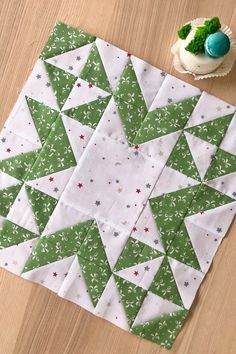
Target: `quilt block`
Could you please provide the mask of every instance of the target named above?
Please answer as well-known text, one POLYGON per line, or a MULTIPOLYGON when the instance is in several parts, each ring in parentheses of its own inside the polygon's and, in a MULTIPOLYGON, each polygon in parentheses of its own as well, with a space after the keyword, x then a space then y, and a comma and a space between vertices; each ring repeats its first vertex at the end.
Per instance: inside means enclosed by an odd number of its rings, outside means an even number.
POLYGON ((234 217, 236 209, 236 107, 189 84, 174 77, 103 40, 59 22, 55 26, 1 133, 0 166, 0 265, 11 272, 49 288, 60 296, 113 323, 121 328, 167 348, 171 347, 184 322, 198 289, 210 266, 214 256, 234 217))

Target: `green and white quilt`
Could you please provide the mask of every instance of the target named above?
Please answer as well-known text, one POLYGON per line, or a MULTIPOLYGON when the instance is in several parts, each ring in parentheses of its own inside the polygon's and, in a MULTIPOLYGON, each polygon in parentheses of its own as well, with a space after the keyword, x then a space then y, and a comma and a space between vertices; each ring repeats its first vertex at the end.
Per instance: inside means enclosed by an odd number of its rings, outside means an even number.
POLYGON ((126 330, 167 348, 171 347, 184 322, 199 287, 212 262, 214 256, 234 217, 236 209, 236 122, 235 107, 146 63, 133 55, 89 34, 58 22, 52 32, 1 133, 0 140, 0 266, 27 279, 39 283, 78 305, 126 330))

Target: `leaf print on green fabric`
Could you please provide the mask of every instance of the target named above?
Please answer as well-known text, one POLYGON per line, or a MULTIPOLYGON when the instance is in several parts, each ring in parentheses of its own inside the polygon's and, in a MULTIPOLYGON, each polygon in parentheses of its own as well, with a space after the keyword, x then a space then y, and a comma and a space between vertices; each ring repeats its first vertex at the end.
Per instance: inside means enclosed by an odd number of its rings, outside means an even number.
POLYGON ((132 325, 144 299, 147 294, 147 291, 140 287, 116 275, 114 275, 115 282, 119 291, 122 303, 124 307, 127 318, 127 319, 129 326, 133 326, 132 325))
POLYGON ((60 116, 59 116, 56 121, 53 125, 49 135, 39 154, 39 155, 32 168, 29 172, 26 179, 31 180, 51 174, 71 167, 76 166, 76 161, 62 120, 60 116))
POLYGON ((186 175, 187 176, 199 181, 200 181, 200 177, 192 155, 186 138, 184 134, 181 134, 174 148, 171 153, 167 162, 166 165, 186 175))
POLYGON ((152 111, 148 112, 134 140, 134 144, 139 144, 162 136, 167 134, 172 133, 184 128, 184 127, 192 113, 198 101, 200 96, 195 96, 190 98, 156 109, 152 111))
POLYGON ((22 154, 3 160, 0 161, 0 170, 22 181, 26 178, 28 172, 33 165, 38 155, 39 151, 41 151, 41 149, 39 149, 22 154))
POLYGON ((59 108, 62 109, 62 108, 68 97, 77 79, 77 77, 53 65, 46 62, 44 62, 45 67, 53 90, 56 97, 59 108))
POLYGON ((182 189, 174 192, 165 194, 161 196, 149 199, 150 205, 157 228, 160 233, 160 236, 165 249, 167 250, 175 236, 177 231, 181 224, 195 195, 200 188, 200 184, 187 188, 182 189))
POLYGON ((29 97, 26 97, 26 100, 29 107, 30 112, 38 133, 41 141, 42 145, 44 144, 49 134, 53 124, 56 120, 59 114, 57 111, 49 107, 44 104, 33 99, 29 97))
POLYGON ((79 264, 80 264, 85 281, 86 284, 94 307, 96 306, 102 294, 111 275, 111 271, 106 267, 105 268, 101 267, 97 266, 99 265, 93 263, 82 257, 78 257, 79 264))
POLYGON ((171 350, 174 341, 180 331, 186 317, 187 317, 188 311, 184 309, 168 314, 165 314, 159 317, 131 328, 131 332, 146 339, 151 341, 164 347, 171 350))
POLYGON ((219 146, 224 136, 233 117, 233 114, 215 119, 205 123, 203 123, 193 127, 185 129, 185 130, 199 138, 208 142, 214 145, 219 146))
POLYGON ((177 232, 175 237, 168 250, 167 254, 173 258, 177 259, 179 261, 196 269, 201 271, 201 268, 199 264, 198 259, 194 250, 193 246, 189 237, 188 232, 185 226, 184 222, 182 222, 181 226, 177 232))
POLYGON ((0 191, 0 215, 6 217, 19 192, 21 188, 22 183, 19 183, 19 184, 5 188, 1 190, 0 191))
POLYGON ((61 22, 57 22, 40 56, 44 60, 66 52, 80 47, 95 41, 96 37, 78 29, 65 24, 61 22))
POLYGON ((236 156, 226 151, 219 148, 218 147, 216 154, 215 154, 209 167, 204 178, 205 181, 213 179, 231 173, 236 172, 236 156))
POLYGON ((79 77, 84 80, 107 92, 112 92, 111 88, 105 69, 98 50, 96 43, 94 43, 90 51, 89 56, 86 63, 81 72, 79 77))
POLYGON ((143 263, 149 260, 152 260, 159 257, 163 256, 164 255, 160 252, 141 242, 131 237, 130 236, 115 266, 114 272, 118 272, 122 269, 130 267, 136 265, 140 263, 143 263))
POLYGON ((25 188, 31 205, 34 213, 35 219, 39 229, 40 233, 43 232, 44 229, 56 205, 58 201, 52 197, 46 194, 27 185, 26 184, 25 188))
POLYGON ((91 224, 91 221, 85 221, 87 222, 80 223, 46 236, 41 236, 34 247, 33 251, 26 264, 23 272, 27 272, 33 269, 38 268, 43 266, 54 262, 71 256, 76 255, 85 237, 86 237, 87 231, 91 224))
POLYGON ((66 115, 71 118, 73 118, 77 120, 82 124, 90 127, 94 129, 95 129, 101 118, 110 100, 111 96, 107 96, 107 97, 90 102, 88 104, 84 104, 77 107, 74 107, 63 112, 66 115))
POLYGON ((184 306, 183 305, 173 274, 167 257, 165 257, 158 271, 155 276, 153 281, 149 289, 149 291, 180 306, 184 306))
POLYGON ((0 249, 8 248, 9 247, 20 244, 21 243, 38 237, 39 236, 14 223, 6 219, 5 221, 4 219, 0 232, 0 249))

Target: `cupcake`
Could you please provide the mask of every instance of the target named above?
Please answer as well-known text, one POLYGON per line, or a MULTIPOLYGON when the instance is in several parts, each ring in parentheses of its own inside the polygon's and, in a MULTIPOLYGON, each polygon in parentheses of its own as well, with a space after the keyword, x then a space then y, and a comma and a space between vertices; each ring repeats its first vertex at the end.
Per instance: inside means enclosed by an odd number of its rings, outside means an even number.
POLYGON ((214 17, 211 19, 198 19, 184 25, 178 32, 179 40, 172 48, 172 52, 174 53, 174 67, 180 72, 190 73, 194 75, 196 79, 207 77, 226 75, 231 69, 236 57, 236 46, 234 40, 233 40, 231 31, 225 26, 222 27, 218 18, 214 17))

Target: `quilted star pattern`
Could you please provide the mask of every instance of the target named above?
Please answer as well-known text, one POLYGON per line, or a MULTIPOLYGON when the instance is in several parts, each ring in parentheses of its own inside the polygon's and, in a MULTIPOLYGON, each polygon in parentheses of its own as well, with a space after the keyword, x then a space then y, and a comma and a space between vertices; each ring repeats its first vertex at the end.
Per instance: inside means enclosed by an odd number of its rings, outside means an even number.
POLYGON ((209 94, 154 67, 131 54, 85 32, 57 22, 18 99, 0 135, 0 266, 12 272, 37 283, 125 330, 170 349, 184 323, 199 287, 211 265, 215 254, 233 220, 236 209, 236 120, 235 107, 209 94))

